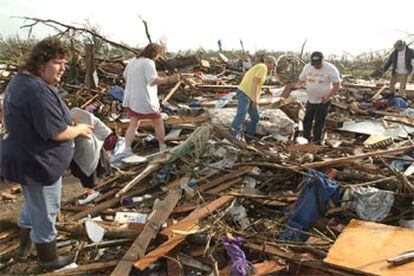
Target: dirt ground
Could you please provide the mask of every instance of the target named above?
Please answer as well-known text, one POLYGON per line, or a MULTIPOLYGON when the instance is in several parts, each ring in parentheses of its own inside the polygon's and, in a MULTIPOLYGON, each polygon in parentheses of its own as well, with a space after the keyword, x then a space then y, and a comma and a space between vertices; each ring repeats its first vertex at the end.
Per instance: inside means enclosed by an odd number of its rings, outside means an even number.
MULTIPOLYGON (((0 230, 4 230, 10 227, 14 227, 17 220, 19 216, 21 207, 23 203, 23 195, 23 193, 16 194, 16 199, 12 200, 0 200, 0 230)), ((71 176, 65 176, 63 179, 62 202, 72 199, 83 193, 84 190, 80 183, 78 179, 71 176)), ((0 192, 8 192, 11 188, 17 184, 3 183, 0 186, 0 192)))
MULTIPOLYGON (((1 262, 0 267, 0 275, 18 275, 37 274, 42 272, 37 270, 35 258, 31 258, 28 262, 24 262, 20 264, 16 264, 10 265, 9 261, 11 261, 10 256, 13 252, 3 255, 2 253, 14 246, 18 244, 18 238, 16 234, 12 239, 6 240, 2 240, 3 235, 5 235, 18 229, 16 224, 19 217, 21 207, 24 201, 22 193, 16 194, 16 199, 10 200, 0 200, 0 258, 1 262)), ((80 184, 79 180, 71 176, 65 176, 63 179, 62 202, 64 202, 75 198, 84 192, 84 188, 80 184)), ((0 192, 9 192, 11 187, 17 186, 13 184, 2 183, 0 186, 0 192)))

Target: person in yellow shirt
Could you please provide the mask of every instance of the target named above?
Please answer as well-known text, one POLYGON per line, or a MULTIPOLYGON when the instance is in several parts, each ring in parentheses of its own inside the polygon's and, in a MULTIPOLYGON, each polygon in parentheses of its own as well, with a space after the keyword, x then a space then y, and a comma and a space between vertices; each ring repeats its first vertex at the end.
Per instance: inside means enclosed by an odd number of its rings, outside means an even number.
POLYGON ((258 108, 258 103, 262 89, 263 84, 265 81, 266 76, 274 67, 276 60, 273 56, 264 56, 264 62, 256 65, 247 71, 238 87, 236 96, 238 101, 238 106, 236 115, 232 123, 232 130, 231 135, 237 139, 241 139, 241 131, 247 112, 250 117, 250 123, 248 124, 246 136, 246 141, 251 141, 254 137, 257 125, 260 119, 258 108))

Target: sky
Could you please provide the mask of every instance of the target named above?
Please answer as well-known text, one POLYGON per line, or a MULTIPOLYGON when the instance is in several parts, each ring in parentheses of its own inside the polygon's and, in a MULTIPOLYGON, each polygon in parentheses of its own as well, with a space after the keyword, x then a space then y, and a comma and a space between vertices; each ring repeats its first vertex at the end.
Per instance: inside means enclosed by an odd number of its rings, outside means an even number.
MULTIPOLYGON (((172 0, 161 1, 155 0, 111 0, 72 0, 68 1, 50 0, 0 0, 0 36, 5 37, 18 34, 25 38, 28 32, 19 28, 28 22, 12 17, 35 17, 43 19, 53 19, 66 24, 79 26, 87 22, 100 28, 102 34, 112 41, 124 42, 132 46, 144 46, 148 43, 140 16, 148 22, 149 30, 153 41, 165 40, 168 51, 175 51, 201 48, 218 50, 217 42, 220 38, 223 50, 241 49, 240 38, 250 54, 262 49, 277 51, 300 51, 302 43, 307 39, 304 52, 321 51, 327 54, 341 55, 345 53, 353 55, 363 52, 391 49, 396 39, 414 40, 414 1, 395 0, 391 1, 355 0, 338 0, 334 1, 322 0, 249 1, 239 0, 210 0, 206 1, 172 0)), ((36 27, 34 33, 38 39, 50 34, 54 34, 54 29, 46 27, 36 27)))

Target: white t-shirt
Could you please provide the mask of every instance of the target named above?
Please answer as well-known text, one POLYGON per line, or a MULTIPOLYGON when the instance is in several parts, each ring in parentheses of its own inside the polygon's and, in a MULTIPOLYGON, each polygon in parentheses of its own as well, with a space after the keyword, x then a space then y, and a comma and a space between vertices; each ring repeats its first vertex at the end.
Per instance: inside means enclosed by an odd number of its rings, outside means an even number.
POLYGON ((123 75, 126 80, 126 85, 122 107, 128 107, 135 112, 143 114, 151 114, 155 113, 159 110, 160 106, 158 98, 158 93, 157 86, 150 86, 150 85, 158 75, 156 69, 154 61, 150 59, 140 57, 142 58, 134 58, 130 60, 124 71, 123 75))
POLYGON ((404 50, 398 51, 397 54, 397 62, 395 72, 399 74, 407 74, 408 72, 406 68, 405 59, 405 54, 406 50, 404 47, 404 50))
POLYGON ((311 64, 306 64, 301 73, 299 79, 306 82, 306 89, 310 103, 322 103, 322 97, 329 94, 333 83, 340 82, 339 72, 336 67, 332 64, 324 61, 322 67, 319 69, 314 68, 311 64))

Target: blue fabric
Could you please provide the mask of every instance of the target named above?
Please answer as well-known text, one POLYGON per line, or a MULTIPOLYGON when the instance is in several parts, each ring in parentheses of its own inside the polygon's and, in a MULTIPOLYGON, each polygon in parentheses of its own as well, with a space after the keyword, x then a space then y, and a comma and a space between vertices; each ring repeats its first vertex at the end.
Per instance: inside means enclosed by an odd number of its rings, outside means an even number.
POLYGON ((238 106, 236 115, 232 123, 232 136, 235 137, 239 136, 247 113, 248 113, 250 117, 250 121, 247 128, 247 132, 246 139, 253 139, 256 132, 256 128, 258 123, 260 119, 258 108, 254 108, 251 106, 252 102, 250 98, 246 94, 239 90, 238 89, 236 95, 238 102, 238 106))
POLYGON ((395 107, 404 109, 409 107, 407 103, 403 98, 399 97, 395 97, 392 99, 392 103, 395 107))
POLYGON ((7 180, 24 185, 51 185, 61 176, 69 165, 73 155, 73 141, 58 142, 51 139, 56 135, 64 131, 72 122, 71 114, 65 103, 59 97, 54 87, 48 85, 36 77, 24 74, 18 74, 9 83, 4 93, 4 119, 8 134, 3 143, 3 149, 1 153, 1 162, 0 174, 7 180))
POLYGON ((302 231, 307 229, 311 223, 317 220, 325 214, 327 202, 331 199, 335 201, 339 200, 340 195, 339 190, 339 182, 333 180, 329 180, 326 175, 321 172, 314 170, 309 170, 308 175, 305 180, 304 185, 301 190, 298 198, 290 214, 287 224, 289 228, 282 233, 278 238, 282 240, 292 240, 305 241, 308 237, 304 234, 294 230, 295 229, 302 231))
POLYGON ((117 85, 116 85, 110 88, 109 95, 115 99, 122 102, 124 97, 124 89, 121 87, 117 85))
POLYGON ((59 178, 56 182, 48 186, 22 186, 23 194, 25 199, 21 214, 17 225, 22 228, 31 228, 32 230, 30 234, 31 238, 34 243, 48 243, 55 240, 57 233, 55 226, 56 218, 60 208, 62 182, 62 178, 59 178))

